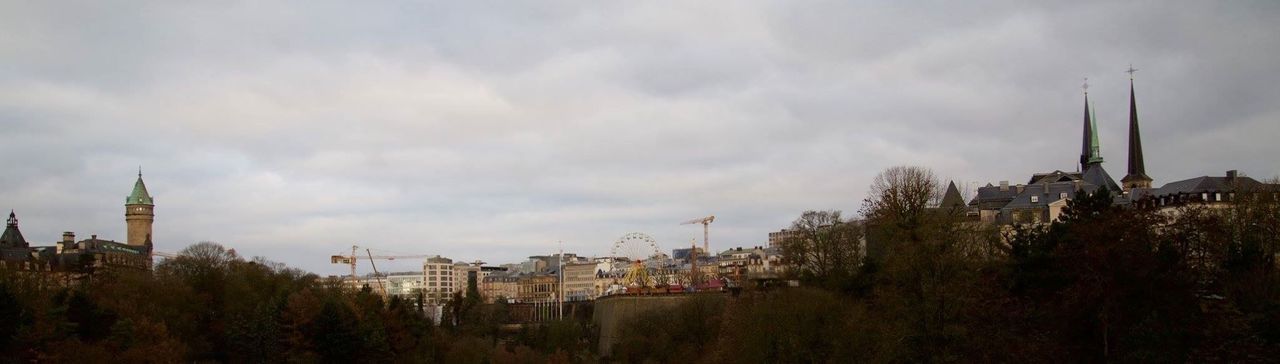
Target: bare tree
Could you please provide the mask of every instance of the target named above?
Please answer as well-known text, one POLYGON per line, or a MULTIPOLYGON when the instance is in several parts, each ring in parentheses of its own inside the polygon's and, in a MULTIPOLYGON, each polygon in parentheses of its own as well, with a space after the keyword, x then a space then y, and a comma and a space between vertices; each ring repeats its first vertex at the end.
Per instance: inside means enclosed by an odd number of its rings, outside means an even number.
POLYGON ((864 200, 861 212, 865 218, 878 224, 895 224, 904 229, 911 229, 919 227, 929 208, 936 205, 941 198, 942 188, 941 183, 930 169, 914 166, 894 166, 882 172, 873 180, 868 197, 864 200))
POLYGON ((852 277, 858 268, 863 251, 861 229, 854 224, 843 220, 840 211, 807 211, 791 224, 793 235, 782 242, 783 254, 795 273, 799 274, 800 278, 817 282, 821 284, 838 285, 852 277))

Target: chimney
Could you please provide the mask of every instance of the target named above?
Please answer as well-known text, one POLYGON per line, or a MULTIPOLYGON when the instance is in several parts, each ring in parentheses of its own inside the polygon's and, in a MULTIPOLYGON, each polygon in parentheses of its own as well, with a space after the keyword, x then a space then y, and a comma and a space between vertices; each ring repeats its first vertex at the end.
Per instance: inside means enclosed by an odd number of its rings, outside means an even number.
POLYGON ((1004 192, 1009 190, 1009 181, 1005 180, 1006 181, 1000 181, 1000 186, 999 184, 1000 190, 1000 191, 1004 192))
POLYGON ((75 235, 74 232, 67 231, 62 234, 62 242, 67 243, 73 243, 75 239, 75 235))
POLYGON ((92 234, 94 235, 91 235, 91 239, 94 240, 98 239, 97 238, 96 234, 92 234))
POLYGON ((1227 170, 1226 173, 1227 180, 1230 182, 1235 180, 1236 179, 1238 175, 1238 171, 1236 170, 1227 170))
POLYGON ((1016 186, 1018 194, 1019 193, 1022 193, 1024 190, 1024 185, 1020 184, 1019 184, 1016 186))

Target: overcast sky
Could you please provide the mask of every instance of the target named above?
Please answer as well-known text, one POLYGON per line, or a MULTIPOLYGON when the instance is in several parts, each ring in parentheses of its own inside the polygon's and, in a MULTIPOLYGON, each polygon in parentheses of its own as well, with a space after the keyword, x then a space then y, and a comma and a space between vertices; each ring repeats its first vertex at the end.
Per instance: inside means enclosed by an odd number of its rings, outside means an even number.
MULTIPOLYGON (((701 235, 701 227, 677 223, 713 213, 712 248, 765 245, 768 232, 785 227, 805 209, 839 209, 855 215, 872 177, 890 165, 920 165, 962 185, 1025 181, 1031 173, 1074 169, 1079 153, 1083 77, 1089 77, 1106 167, 1117 180, 1125 174, 1129 64, 1134 66, 1148 173, 1158 184, 1235 169, 1254 177, 1276 176, 1280 129, 1280 2, 1070 2, 1033 8, 1020 1, 979 5, 940 1, 858 5, 851 2, 570 2, 462 1, 442 3, 332 2, 310 0, 294 2, 0 1, 0 207, 16 210, 29 241, 49 246, 65 231, 124 241, 123 205, 139 165, 156 202, 155 249, 174 252, 196 241, 215 240, 248 256, 262 256, 325 275, 345 272, 327 258, 356 244, 403 254, 439 254, 456 259, 506 263, 564 248, 582 255, 605 255, 617 238, 629 232, 648 232, 667 251, 701 235)), ((382 269, 411 270, 418 262, 401 262, 382 269)))

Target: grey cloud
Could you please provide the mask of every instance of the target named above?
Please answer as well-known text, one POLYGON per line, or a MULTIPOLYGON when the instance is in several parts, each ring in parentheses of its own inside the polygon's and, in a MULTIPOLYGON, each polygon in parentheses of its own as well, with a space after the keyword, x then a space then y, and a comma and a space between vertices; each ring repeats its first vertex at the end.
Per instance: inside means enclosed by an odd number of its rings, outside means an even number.
POLYGON ((1093 2, 1032 6, 1023 2, 945 3, 746 2, 733 4, 520 2, 396 2, 371 5, 316 1, 295 3, 179 4, 168 2, 113 4, 6 3, 0 6, 0 157, 0 206, 17 209, 30 240, 48 243, 65 230, 119 239, 124 234, 119 205, 140 163, 158 203, 156 233, 165 251, 203 240, 223 241, 247 255, 261 255, 321 273, 343 273, 326 259, 356 243, 391 251, 433 253, 500 264, 553 250, 560 239, 567 250, 604 255, 613 239, 629 231, 649 232, 667 248, 686 245, 701 229, 676 223, 712 212, 719 217, 711 232, 716 246, 763 244, 768 231, 783 227, 804 209, 841 209, 854 214, 872 177, 885 166, 916 163, 964 183, 1022 179, 1031 172, 1074 168, 1081 114, 1080 78, 1089 76, 1105 155, 1113 174, 1123 170, 1128 88, 1124 67, 1134 62, 1149 172, 1159 182, 1238 169, 1259 177, 1275 175, 1277 105, 1276 4, 1179 2, 1158 4, 1093 2))

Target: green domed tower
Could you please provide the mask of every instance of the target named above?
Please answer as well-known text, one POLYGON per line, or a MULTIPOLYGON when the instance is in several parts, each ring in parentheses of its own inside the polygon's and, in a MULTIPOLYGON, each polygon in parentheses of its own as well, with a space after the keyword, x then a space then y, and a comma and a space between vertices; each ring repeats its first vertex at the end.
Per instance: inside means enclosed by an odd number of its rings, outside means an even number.
POLYGON ((127 244, 138 246, 151 245, 152 226, 154 218, 154 201, 148 193, 142 178, 141 170, 139 169, 138 178, 130 195, 126 198, 125 209, 125 215, 127 226, 127 244))

